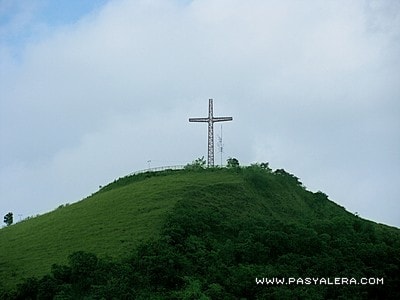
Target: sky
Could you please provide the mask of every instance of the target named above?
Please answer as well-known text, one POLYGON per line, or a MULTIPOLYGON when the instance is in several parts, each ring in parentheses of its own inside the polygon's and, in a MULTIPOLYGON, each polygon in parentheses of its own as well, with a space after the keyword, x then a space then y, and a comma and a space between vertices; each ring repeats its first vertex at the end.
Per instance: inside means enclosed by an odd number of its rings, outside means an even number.
MULTIPOLYGON (((59 205, 78 201, 97 191, 100 186, 138 170, 154 167, 186 164, 207 154, 207 123, 188 123, 189 117, 207 117, 208 98, 214 98, 214 116, 233 116, 233 122, 216 123, 214 134, 223 136, 223 161, 234 156, 243 165, 267 161, 273 169, 282 168, 300 178, 309 191, 324 191, 332 201, 363 218, 400 228, 400 2, 396 0, 312 1, 266 0, 197 0, 189 1, 167 0, 0 0, 0 215, 13 211, 15 221, 56 209, 59 205)), ((215 150, 215 161, 220 164, 220 154, 215 150)))

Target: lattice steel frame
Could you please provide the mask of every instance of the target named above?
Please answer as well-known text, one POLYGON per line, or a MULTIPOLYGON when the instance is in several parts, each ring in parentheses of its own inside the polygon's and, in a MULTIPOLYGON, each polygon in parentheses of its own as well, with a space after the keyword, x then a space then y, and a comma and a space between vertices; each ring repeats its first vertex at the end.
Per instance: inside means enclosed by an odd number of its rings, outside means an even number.
POLYGON ((189 122, 207 122, 208 124, 208 159, 207 164, 208 162, 208 167, 210 167, 214 166, 214 123, 217 122, 231 121, 234 119, 231 117, 214 117, 213 114, 213 99, 209 99, 209 107, 208 118, 189 118, 189 122))

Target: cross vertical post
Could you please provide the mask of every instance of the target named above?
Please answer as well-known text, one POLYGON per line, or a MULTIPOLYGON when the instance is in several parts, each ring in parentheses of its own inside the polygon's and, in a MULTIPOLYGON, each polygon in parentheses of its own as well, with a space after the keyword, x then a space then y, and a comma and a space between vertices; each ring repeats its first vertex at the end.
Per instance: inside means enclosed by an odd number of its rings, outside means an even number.
POLYGON ((209 99, 209 107, 208 118, 189 118, 189 122, 207 122, 208 124, 208 167, 213 167, 214 165, 214 133, 213 126, 215 122, 233 121, 233 117, 214 117, 213 114, 213 99, 209 99))
POLYGON ((214 143, 213 116, 213 99, 209 99, 209 107, 208 126, 208 166, 214 166, 214 143))

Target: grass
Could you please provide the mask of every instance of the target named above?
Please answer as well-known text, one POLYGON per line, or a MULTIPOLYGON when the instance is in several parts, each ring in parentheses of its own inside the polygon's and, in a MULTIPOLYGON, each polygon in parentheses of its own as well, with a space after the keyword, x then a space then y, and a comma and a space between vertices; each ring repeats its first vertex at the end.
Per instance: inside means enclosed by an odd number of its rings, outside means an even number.
POLYGON ((95 253, 100 256, 108 256, 116 258, 121 258, 126 256, 141 243, 158 238, 165 219, 173 209, 176 203, 182 199, 184 193, 188 188, 194 190, 211 183, 215 184, 227 182, 240 183, 240 177, 224 172, 212 172, 204 176, 203 172, 168 171, 155 174, 143 174, 122 178, 89 197, 79 202, 59 208, 51 212, 13 225, 0 230, 0 281, 6 286, 12 285, 24 278, 35 276, 40 276, 49 272, 53 263, 62 264, 66 263, 68 255, 75 251, 81 250, 95 253))
MULTIPOLYGON (((262 224, 267 224, 264 220, 271 220, 277 224, 288 226, 301 223, 301 228, 306 228, 312 220, 315 229, 322 228, 321 233, 331 231, 333 218, 342 218, 349 224, 356 224, 357 218, 331 201, 322 193, 310 193, 289 174, 276 174, 256 169, 246 168, 237 170, 219 169, 192 171, 184 170, 147 173, 124 177, 106 186, 86 199, 38 217, 21 222, 0 230, 0 282, 6 287, 11 287, 25 278, 49 274, 52 264, 66 264, 68 255, 80 250, 94 253, 101 257, 109 256, 118 259, 127 257, 141 244, 158 239, 168 219, 178 218, 188 224, 197 216, 201 216, 198 220, 211 220, 210 226, 219 226, 236 232, 240 226, 258 226, 257 219, 262 224)), ((369 233, 374 229, 392 231, 371 222, 369 233)), ((206 222, 198 221, 192 230, 200 230, 206 222)), ((225 235, 216 228, 211 232, 221 236, 225 235)))

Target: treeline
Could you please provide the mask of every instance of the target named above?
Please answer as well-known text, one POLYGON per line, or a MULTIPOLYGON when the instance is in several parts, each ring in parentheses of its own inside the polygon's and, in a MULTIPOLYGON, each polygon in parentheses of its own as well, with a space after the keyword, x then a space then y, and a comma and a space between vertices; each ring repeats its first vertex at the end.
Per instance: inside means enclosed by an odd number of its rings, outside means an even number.
POLYGON ((134 250, 129 258, 121 261, 98 257, 93 253, 78 252, 70 254, 67 265, 53 265, 50 274, 39 278, 28 278, 13 291, 3 291, 1 299, 400 299, 400 235, 399 230, 369 222, 347 213, 333 215, 326 194, 306 192, 298 178, 282 170, 276 174, 267 169, 253 167, 235 171, 242 172, 246 186, 222 184, 187 190, 185 199, 179 202, 165 224, 160 239, 146 243, 134 250), (255 277, 302 278, 384 278, 384 284, 368 285, 256 285, 255 277), (306 206, 317 212, 315 216, 311 213, 304 212, 303 218, 287 218, 299 197, 308 198, 297 205, 306 206), (275 210, 279 204, 283 212, 275 210))

